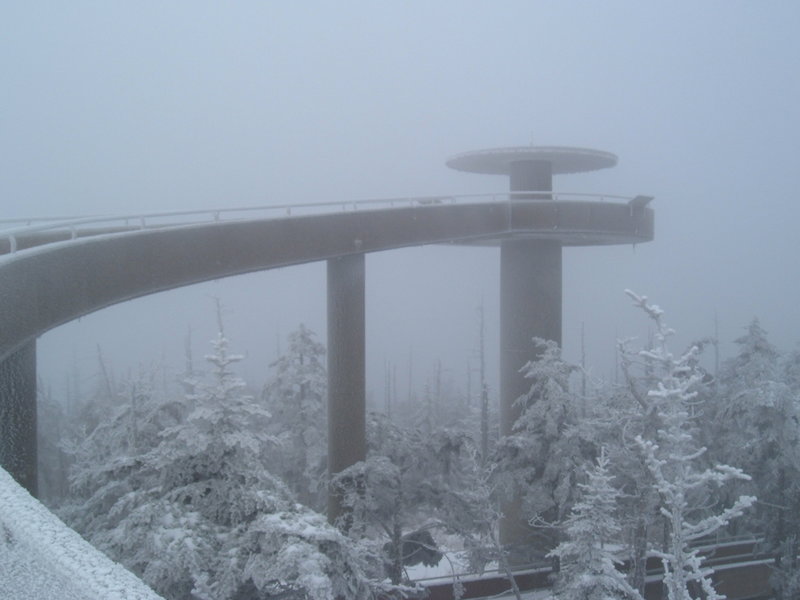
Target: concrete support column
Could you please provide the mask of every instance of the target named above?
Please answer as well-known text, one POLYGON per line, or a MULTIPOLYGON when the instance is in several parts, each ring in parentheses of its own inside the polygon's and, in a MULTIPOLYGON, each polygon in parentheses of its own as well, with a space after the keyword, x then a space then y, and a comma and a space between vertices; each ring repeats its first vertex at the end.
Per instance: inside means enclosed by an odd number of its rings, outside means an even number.
POLYGON ((24 345, 0 363, 0 465, 11 474, 14 479, 35 497, 38 493, 37 472, 37 408, 36 385, 36 344, 35 340, 24 345))
POLYGON ((530 360, 535 358, 532 337, 538 337, 555 341, 560 345, 562 340, 562 248, 559 242, 543 240, 506 240, 501 245, 501 274, 500 278, 501 326, 500 336, 501 352, 500 362, 501 374, 500 382, 501 402, 501 434, 508 435, 520 413, 519 409, 513 406, 517 398, 529 392, 530 384, 519 371, 530 360))
MULTIPOLYGON (((500 415, 501 435, 511 434, 514 423, 520 414, 520 407, 515 405, 516 400, 530 391, 531 383, 519 371, 528 361, 536 358, 531 338, 538 337, 555 341, 560 345, 562 341, 562 247, 558 241, 522 239, 502 241, 501 252, 500 370, 500 415)), ((504 517, 500 524, 500 539, 505 544, 522 544, 528 541, 530 531, 525 524, 527 520, 520 513, 520 502, 516 500, 503 507, 504 517)))
MULTIPOLYGON (((543 235, 548 239, 525 239, 521 229, 501 239, 501 316, 500 399, 501 435, 509 435, 521 411, 514 406, 515 401, 530 390, 531 384, 518 372, 527 362, 537 358, 531 338, 538 337, 561 344, 562 242, 572 243, 569 232, 596 231, 597 239, 587 239, 587 243, 616 243, 616 225, 623 231, 629 222, 634 239, 641 234, 637 224, 630 224, 631 214, 609 215, 609 220, 591 212, 577 220, 582 224, 560 230, 544 222, 554 216, 559 220, 569 211, 559 214, 560 203, 553 201, 553 175, 591 171, 614 166, 618 160, 613 154, 582 148, 531 145, 473 151, 454 156, 447 161, 448 167, 467 172, 509 176, 513 201, 509 206, 509 223, 527 223, 530 236, 543 235), (546 220, 535 224, 537 212, 546 220), (616 224, 608 229, 611 222, 616 224)), ((503 507, 504 517, 500 527, 500 536, 503 543, 516 546, 532 540, 533 535, 521 510, 519 496, 503 507)), ((652 238, 652 220, 643 226, 652 238)), ((602 202, 603 210, 615 208, 602 202)), ((639 199, 631 205, 646 205, 639 199)), ((550 550, 545 547, 532 550, 550 550)))
MULTIPOLYGON (((333 475, 366 458, 365 377, 365 259, 363 253, 327 260, 328 373, 328 473, 333 475)), ((343 512, 339 497, 329 492, 328 503, 328 518, 331 523, 343 512)))

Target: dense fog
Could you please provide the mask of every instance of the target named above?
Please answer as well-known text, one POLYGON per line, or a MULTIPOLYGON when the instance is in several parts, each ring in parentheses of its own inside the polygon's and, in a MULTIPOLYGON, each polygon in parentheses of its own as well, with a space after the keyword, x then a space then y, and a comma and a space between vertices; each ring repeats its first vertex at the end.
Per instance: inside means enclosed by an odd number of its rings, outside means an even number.
MULTIPOLYGON (((475 1, 407 2, 242 2, 233 4, 182 0, 166 3, 8 3, 0 9, 0 71, 3 75, 0 126, 0 229, 8 219, 153 212, 503 192, 508 189, 507 177, 463 173, 446 167, 445 160, 463 151, 512 146, 572 146, 613 152, 620 159, 614 168, 553 178, 554 191, 654 197, 655 239, 645 244, 563 249, 563 359, 588 368, 584 379, 599 398, 626 379, 616 340, 634 337, 631 347, 658 346, 659 322, 626 288, 660 305, 676 334, 668 341, 676 356, 694 340, 714 338, 701 357, 681 357, 710 378, 726 360, 742 358, 742 336, 769 339, 770 351, 791 366, 800 336, 798 257, 797 159, 800 155, 799 4, 732 1, 693 3, 475 1)), ((49 331, 37 340, 39 389, 57 403, 94 394, 105 385, 157 370, 167 386, 183 386, 187 338, 198 367, 224 319, 226 343, 245 356, 234 370, 257 396, 275 377, 274 361, 284 356, 301 324, 326 343, 326 285, 324 261, 223 279, 156 294, 113 306, 49 331)), ((442 245, 379 252, 366 256, 367 400, 382 411, 389 395, 398 400, 465 397, 476 408, 482 313, 488 394, 495 407, 499 388, 499 249, 442 245)), ((291 505, 290 494, 277 484, 275 505, 291 505)), ((362 560, 342 540, 346 565, 362 560)), ((296 528, 315 521, 310 512, 297 515, 296 528)), ((580 374, 566 369, 575 386, 580 374)))
MULTIPOLYGON (((310 5, 245 3, 235 7, 180 1, 166 5, 11 5, 3 8, 2 65, 5 83, 0 182, 5 217, 118 213, 506 190, 505 177, 463 174, 443 166, 452 154, 475 149, 530 144, 580 146, 610 151, 620 157, 618 167, 588 174, 555 177, 556 190, 655 196, 656 241, 641 246, 565 250, 564 343, 567 356, 579 360, 581 323, 585 326, 588 360, 604 378, 613 375, 612 350, 617 336, 646 335, 628 309, 621 290, 630 287, 655 299, 670 312, 672 324, 686 337, 712 335, 717 314, 723 354, 754 315, 782 348, 797 342, 796 312, 789 300, 798 290, 789 262, 797 253, 795 183, 798 83, 792 72, 799 45, 792 27, 798 12, 792 4, 692 3, 655 7, 628 2, 543 4, 470 2, 310 5)), ((229 312, 231 336, 252 358, 245 367, 255 375, 275 356, 276 339, 301 321, 324 336, 324 271, 321 264, 199 286, 120 306, 44 336, 40 342, 42 376, 60 386, 66 364, 92 367, 98 343, 119 370, 163 355, 179 364, 185 332, 192 327, 199 349, 213 333, 212 297, 221 297, 229 312)), ((493 250, 430 247, 368 257, 369 389, 382 395, 384 361, 395 363, 406 381, 410 354, 417 386, 440 357, 460 382, 477 344, 477 306, 486 304, 488 342, 496 347, 497 257, 493 250)))

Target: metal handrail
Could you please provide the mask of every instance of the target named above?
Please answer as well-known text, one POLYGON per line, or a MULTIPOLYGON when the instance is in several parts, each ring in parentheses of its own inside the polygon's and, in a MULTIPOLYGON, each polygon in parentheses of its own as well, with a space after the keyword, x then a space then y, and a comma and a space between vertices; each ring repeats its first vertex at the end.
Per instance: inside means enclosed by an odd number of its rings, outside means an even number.
MULTIPOLYGON (((714 550, 733 546, 750 544, 754 549, 762 539, 759 535, 750 533, 731 535, 710 536, 696 540, 690 543, 690 547, 698 549, 704 557, 704 564, 713 565, 717 568, 723 566, 754 560, 768 560, 768 555, 762 553, 755 555, 752 551, 715 558, 712 554, 714 550)), ((415 578, 414 583, 426 584, 455 578, 463 582, 478 578, 489 577, 505 577, 505 572, 497 566, 480 571, 454 570, 448 574, 415 578)), ((538 559, 530 563, 514 566, 513 571, 514 575, 536 572, 546 570, 552 570, 552 560, 546 559, 538 559)), ((655 569, 648 569, 648 576, 660 573, 664 570, 660 566, 655 569)), ((655 557, 654 553, 648 552, 648 557, 655 557)))
MULTIPOLYGON (((751 532, 734 535, 712 535, 692 541, 689 545, 704 554, 706 562, 725 564, 739 558, 746 558, 750 560, 754 556, 752 552, 748 553, 729 555, 716 559, 711 556, 714 550, 734 546, 749 544, 755 547, 763 538, 759 535, 751 532)), ((437 575, 426 577, 419 577, 413 580, 418 583, 432 582, 455 577, 463 581, 473 577, 479 577, 485 575, 497 575, 501 577, 505 576, 504 571, 497 566, 480 571, 454 570, 450 574, 437 575)), ((543 570, 552 569, 553 561, 545 558, 541 558, 528 563, 514 566, 513 570, 515 575, 543 570)), ((495 548, 487 546, 485 550, 492 550, 495 548)), ((656 555, 648 552, 648 558, 656 555)))
POLYGON ((513 204, 519 202, 579 201, 589 199, 603 201, 612 200, 630 202, 633 197, 595 193, 539 191, 509 191, 498 193, 488 193, 368 199, 348 202, 324 202, 254 206, 231 208, 173 211, 153 213, 116 215, 97 215, 74 218, 69 217, 0 219, 0 225, 7 223, 27 223, 22 227, 0 229, 0 240, 8 240, 11 254, 17 253, 17 237, 51 231, 57 232, 69 231, 70 239, 57 242, 62 243, 80 238, 82 233, 91 235, 91 230, 78 228, 89 225, 114 225, 125 228, 125 232, 110 233, 114 235, 153 228, 181 227, 221 221, 223 216, 262 212, 272 213, 279 212, 284 213, 272 218, 285 218, 298 211, 304 214, 324 214, 328 212, 340 212, 356 211, 364 207, 383 206, 390 209, 400 206, 425 208, 446 204, 487 202, 513 204), (155 221, 176 218, 185 219, 177 222, 160 223, 155 221), (542 199, 530 199, 530 195, 541 195, 542 199), (202 219, 186 220, 194 217, 206 217, 202 219))

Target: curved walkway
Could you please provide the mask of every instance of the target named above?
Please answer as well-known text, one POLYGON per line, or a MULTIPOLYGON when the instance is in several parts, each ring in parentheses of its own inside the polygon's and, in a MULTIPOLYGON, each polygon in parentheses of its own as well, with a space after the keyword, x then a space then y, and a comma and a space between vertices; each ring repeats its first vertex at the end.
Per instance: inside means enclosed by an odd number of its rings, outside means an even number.
MULTIPOLYGON (((117 221, 111 218, 66 221, 0 232, 0 278, 0 464, 31 492, 36 495, 36 338, 54 327, 116 303, 181 286, 261 270, 322 260, 328 260, 328 287, 329 467, 333 474, 363 458, 365 451, 364 420, 365 405, 364 340, 364 253, 437 243, 496 245, 546 239, 548 248, 566 245, 590 245, 646 242, 653 238, 653 211, 646 206, 650 198, 639 197, 623 202, 610 202, 601 196, 584 194, 567 201, 549 192, 547 200, 514 200, 513 195, 503 194, 504 201, 480 201, 438 197, 385 201, 390 207, 402 201, 403 207, 378 209, 379 201, 350 204, 347 212, 225 221, 218 217, 253 209, 235 209, 210 213, 215 221, 186 224, 196 213, 172 213, 173 223, 153 223, 157 215, 117 221)), ((517 265, 530 277, 537 254, 536 249, 517 265)), ((336 496, 330 496, 329 517, 339 513, 336 496)), ((267 207, 290 213, 300 207, 267 207)), ((314 204, 314 210, 330 210, 332 205, 314 204)))
POLYGON ((649 209, 635 209, 628 203, 580 201, 564 202, 519 202, 462 204, 422 204, 409 207, 254 220, 224 221, 144 229, 118 228, 112 232, 58 243, 59 236, 68 237, 63 231, 15 238, 17 246, 45 244, 0 258, 0 361, 51 328, 105 307, 148 294, 233 275, 344 256, 435 243, 462 243, 491 244, 508 237, 570 237, 566 245, 585 245, 601 243, 637 243, 653 239, 653 212, 649 209))

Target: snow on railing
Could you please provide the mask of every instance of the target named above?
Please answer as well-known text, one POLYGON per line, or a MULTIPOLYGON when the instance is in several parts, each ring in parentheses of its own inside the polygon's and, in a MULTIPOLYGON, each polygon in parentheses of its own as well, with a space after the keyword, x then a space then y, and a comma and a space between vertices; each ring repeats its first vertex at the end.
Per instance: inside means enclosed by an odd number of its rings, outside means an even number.
MULTIPOLYGON (((279 218, 353 211, 376 208, 432 207, 447 204, 506 203, 541 201, 619 201, 630 202, 633 197, 592 193, 573 193, 546 191, 527 191, 490 193, 370 199, 347 202, 323 202, 177 211, 141 214, 113 215, 98 215, 78 217, 48 217, 0 219, 0 240, 8 243, 8 253, 15 254, 18 250, 18 240, 23 237, 41 234, 69 234, 66 240, 62 237, 49 243, 68 241, 96 235, 122 234, 140 230, 187 226, 213 222, 262 218, 279 218), (540 198, 531 199, 534 194, 540 198)), ((37 247, 48 243, 45 239, 37 247)))

